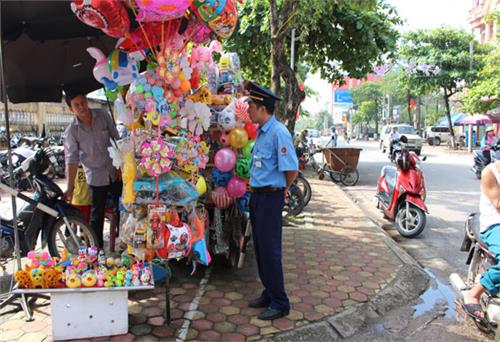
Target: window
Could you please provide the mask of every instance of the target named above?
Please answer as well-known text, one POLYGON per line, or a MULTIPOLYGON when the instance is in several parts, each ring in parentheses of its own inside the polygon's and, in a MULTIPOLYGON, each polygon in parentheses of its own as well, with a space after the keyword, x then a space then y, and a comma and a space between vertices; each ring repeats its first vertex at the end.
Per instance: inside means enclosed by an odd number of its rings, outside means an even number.
POLYGON ((415 134, 415 128, 411 126, 401 126, 399 127, 398 128, 398 132, 401 134, 415 134))

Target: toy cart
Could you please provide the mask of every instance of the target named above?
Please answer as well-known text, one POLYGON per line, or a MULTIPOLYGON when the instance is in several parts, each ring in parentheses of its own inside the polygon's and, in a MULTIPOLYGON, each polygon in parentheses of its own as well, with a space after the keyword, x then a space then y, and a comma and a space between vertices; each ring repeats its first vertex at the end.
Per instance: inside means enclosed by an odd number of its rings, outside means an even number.
POLYGON ((360 148, 325 148, 322 150, 323 154, 323 164, 318 173, 320 179, 323 179, 327 174, 333 182, 338 183, 340 182, 347 186, 353 186, 359 181, 359 174, 357 167, 360 153, 362 149, 360 148))

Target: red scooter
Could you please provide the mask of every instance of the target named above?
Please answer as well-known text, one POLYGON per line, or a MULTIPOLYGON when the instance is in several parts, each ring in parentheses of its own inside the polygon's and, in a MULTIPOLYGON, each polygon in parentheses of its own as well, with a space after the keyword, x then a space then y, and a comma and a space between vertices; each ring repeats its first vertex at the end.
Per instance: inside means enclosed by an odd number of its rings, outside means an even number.
MULTIPOLYGON (((377 202, 377 207, 383 211, 385 217, 394 222, 396 228, 401 235, 408 238, 413 238, 420 234, 425 227, 428 210, 424 202, 426 194, 423 171, 419 166, 419 157, 412 151, 406 150, 407 138, 403 136, 400 140, 403 147, 400 153, 396 157, 396 167, 392 166, 385 166, 382 170, 382 174, 378 181, 377 192, 376 196, 377 202)), ((426 160, 425 156, 422 160, 426 160)))

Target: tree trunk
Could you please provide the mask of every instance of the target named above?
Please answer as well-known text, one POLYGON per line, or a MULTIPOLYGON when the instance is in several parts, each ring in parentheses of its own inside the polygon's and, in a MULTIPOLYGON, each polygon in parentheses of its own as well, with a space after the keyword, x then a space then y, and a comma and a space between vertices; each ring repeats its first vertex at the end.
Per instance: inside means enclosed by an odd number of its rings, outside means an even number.
POLYGON ((449 103, 449 97, 453 94, 449 94, 445 88, 444 91, 444 97, 446 114, 448 121, 451 137, 451 145, 452 149, 456 149, 455 142, 455 136, 451 119, 451 113, 449 103))
MULTIPOLYGON (((284 123, 292 134, 294 131, 297 111, 301 103, 305 97, 305 92, 300 90, 295 72, 290 66, 289 59, 286 52, 286 44, 289 40, 289 35, 292 28, 289 23, 294 21, 289 19, 295 12, 298 4, 298 0, 286 0, 280 12, 276 0, 270 0, 271 24, 271 63, 272 67, 271 82, 272 91, 282 98, 282 102, 278 106, 275 111, 277 118, 284 123), (282 86, 282 78, 284 82, 282 86)), ((296 56, 300 55, 296 52, 296 56)))
POLYGON ((412 122, 411 109, 411 95, 409 92, 407 95, 407 107, 409 122, 410 123, 412 122))
POLYGON ((417 97, 417 98, 415 114, 415 128, 418 134, 420 135, 420 131, 421 109, 420 100, 420 96, 417 97))
POLYGON ((393 117, 392 100, 391 95, 388 95, 388 118, 387 123, 390 124, 393 122, 393 117))

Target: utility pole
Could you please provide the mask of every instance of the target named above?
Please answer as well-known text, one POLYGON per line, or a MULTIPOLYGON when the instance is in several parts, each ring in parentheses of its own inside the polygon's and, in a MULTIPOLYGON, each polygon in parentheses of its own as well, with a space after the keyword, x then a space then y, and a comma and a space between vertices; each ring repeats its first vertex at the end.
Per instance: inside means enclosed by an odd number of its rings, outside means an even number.
POLYGON ((291 51, 290 66, 292 70, 294 70, 294 66, 295 48, 295 29, 292 29, 291 34, 291 51))
MULTIPOLYGON (((470 43, 469 48, 470 59, 469 64, 469 69, 471 77, 472 77, 473 60, 474 48, 474 42, 473 39, 470 43)), ((468 134, 468 152, 471 153, 472 153, 472 125, 469 125, 468 134)), ((469 82, 471 82, 471 79, 469 79, 469 82)))

